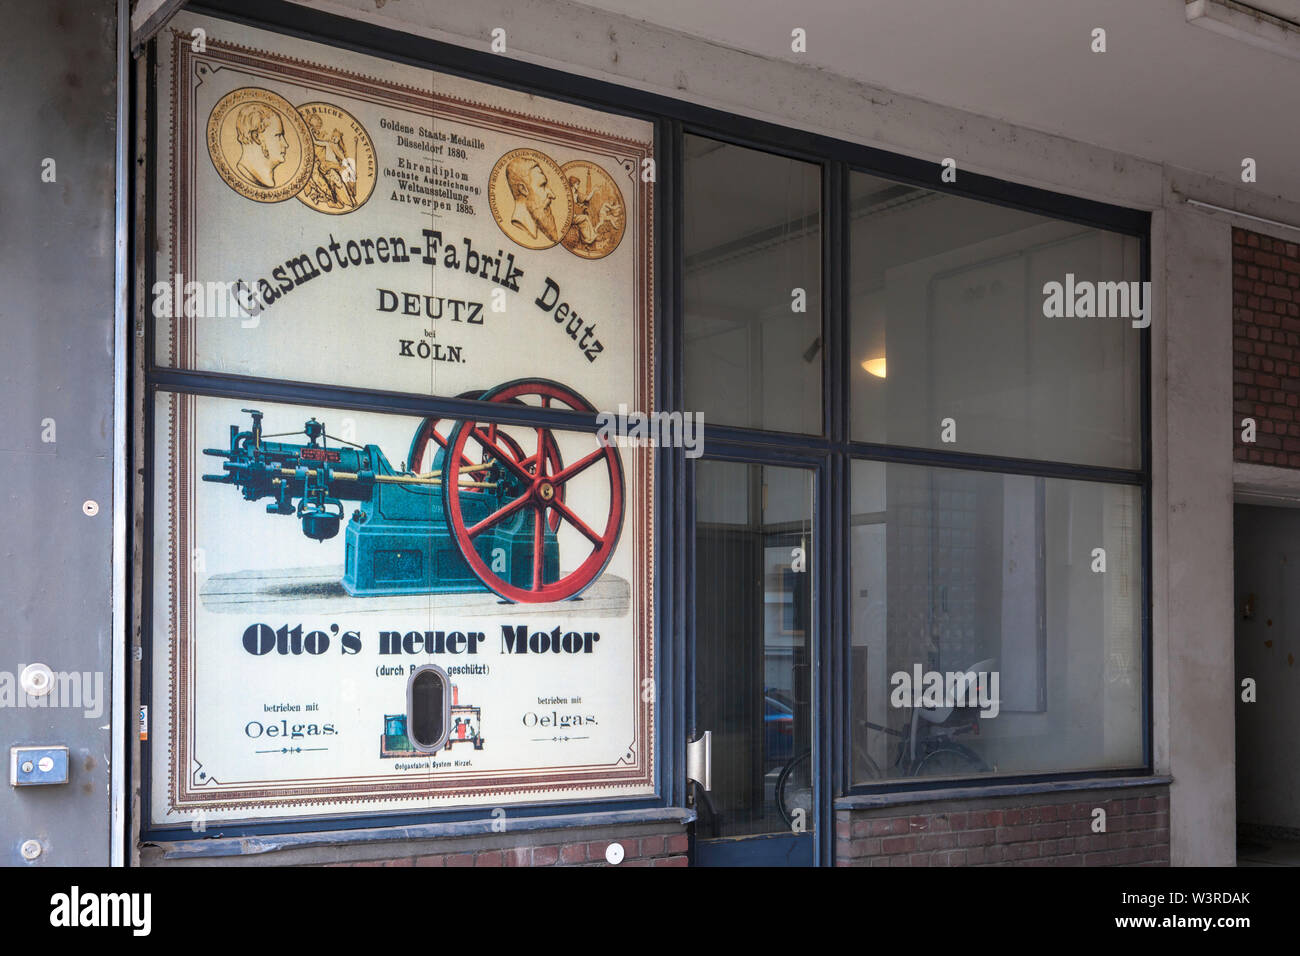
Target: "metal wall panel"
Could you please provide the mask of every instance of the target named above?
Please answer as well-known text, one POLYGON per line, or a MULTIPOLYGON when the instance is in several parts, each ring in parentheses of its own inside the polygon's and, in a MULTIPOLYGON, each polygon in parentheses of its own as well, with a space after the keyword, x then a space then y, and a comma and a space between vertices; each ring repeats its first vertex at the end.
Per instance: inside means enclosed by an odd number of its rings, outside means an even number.
POLYGON ((0 500, 4 501, 0 575, 0 740, 7 772, 11 745, 65 745, 69 751, 69 778, 66 784, 24 787, 0 786, 0 865, 106 865, 110 859, 110 798, 113 527, 113 470, 116 37, 116 4, 110 0, 0 0, 0 57, 5 76, 0 116, 7 142, 4 175, 0 177, 0 408, 0 500), (24 665, 40 661, 65 678, 48 697, 66 706, 33 708, 16 682, 24 665), (26 841, 39 840, 42 852, 30 863, 20 851, 26 841), (46 158, 54 160, 53 182, 42 181, 46 158), (82 508, 90 500, 98 506, 93 517, 82 508))

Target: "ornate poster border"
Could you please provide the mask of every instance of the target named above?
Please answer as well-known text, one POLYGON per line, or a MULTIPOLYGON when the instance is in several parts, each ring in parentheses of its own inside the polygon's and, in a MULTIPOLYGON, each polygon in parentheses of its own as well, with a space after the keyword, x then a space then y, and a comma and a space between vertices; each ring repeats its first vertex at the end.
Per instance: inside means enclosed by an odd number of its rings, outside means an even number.
MULTIPOLYGON (((169 731, 167 815, 195 809, 244 810, 412 801, 435 797, 441 807, 449 798, 533 795, 545 800, 558 793, 601 790, 587 799, 638 793, 652 795, 655 777, 654 702, 641 700, 642 683, 654 677, 653 554, 654 458, 646 448, 629 450, 642 490, 640 515, 629 515, 627 527, 640 518, 633 544, 636 652, 629 698, 637 709, 634 734, 625 754, 611 764, 465 773, 439 781, 373 775, 281 780, 271 785, 252 781, 223 782, 207 777, 195 752, 193 601, 198 582, 189 561, 194 535, 193 495, 197 477, 193 395, 173 391, 167 394, 168 464, 166 498, 169 508, 167 563, 169 578, 169 731)), ((325 93, 342 91, 355 98, 419 111, 429 116, 514 132, 603 155, 634 174, 653 153, 652 144, 371 77, 305 60, 208 38, 204 53, 193 52, 189 33, 173 30, 171 48, 169 187, 170 230, 171 274, 194 275, 195 238, 194 181, 203 151, 194 148, 197 122, 195 92, 205 76, 227 68, 255 77, 294 82, 325 93)), ((654 410, 653 261, 653 183, 641 182, 636 192, 640 227, 633 233, 638 327, 634 340, 637 393, 642 409, 654 410)), ((194 318, 173 318, 161 364, 180 369, 195 369, 194 318)))

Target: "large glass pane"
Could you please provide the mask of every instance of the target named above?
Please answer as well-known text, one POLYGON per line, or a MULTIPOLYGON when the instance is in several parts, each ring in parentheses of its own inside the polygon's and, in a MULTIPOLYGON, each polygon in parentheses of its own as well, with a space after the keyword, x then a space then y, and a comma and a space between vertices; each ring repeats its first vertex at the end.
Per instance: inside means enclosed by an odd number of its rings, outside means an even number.
POLYGON ((852 782, 860 784, 911 776, 961 776, 1136 767, 1142 763, 1140 490, 1132 486, 860 461, 854 463, 850 536, 852 568, 852 782))
POLYGON ((851 177, 850 343, 851 435, 859 441, 1131 468, 1140 467, 1140 330, 1136 307, 1149 299, 1140 285, 1140 249, 1138 239, 855 173, 851 177))
POLYGON ((685 399, 687 409, 703 413, 710 423, 806 433, 822 432, 822 368, 820 174, 818 166, 696 136, 685 137, 684 217, 685 399))
POLYGON ((701 838, 813 831, 810 746, 812 740, 811 671, 814 624, 812 570, 813 474, 801 469, 707 461, 699 464, 696 474, 695 700, 697 729, 713 732, 712 789, 698 799, 701 838))

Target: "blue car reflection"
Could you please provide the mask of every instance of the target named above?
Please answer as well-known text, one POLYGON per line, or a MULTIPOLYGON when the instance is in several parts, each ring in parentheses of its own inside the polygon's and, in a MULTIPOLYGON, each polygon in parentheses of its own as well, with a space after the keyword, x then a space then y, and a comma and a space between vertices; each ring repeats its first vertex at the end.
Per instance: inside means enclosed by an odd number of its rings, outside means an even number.
POLYGON ((785 692, 769 687, 765 692, 764 726, 765 730, 765 758, 770 768, 774 764, 782 765, 794 756, 794 725, 793 702, 785 692))

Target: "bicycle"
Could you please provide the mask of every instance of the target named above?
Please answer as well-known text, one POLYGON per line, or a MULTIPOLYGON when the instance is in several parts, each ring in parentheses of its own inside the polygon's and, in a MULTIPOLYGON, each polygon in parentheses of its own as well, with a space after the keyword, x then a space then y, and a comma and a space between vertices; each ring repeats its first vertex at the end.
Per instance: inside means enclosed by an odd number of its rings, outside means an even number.
MULTIPOLYGON (((954 738, 967 734, 979 735, 979 716, 973 716, 958 723, 950 723, 954 714, 971 708, 945 707, 914 707, 908 730, 901 731, 866 720, 857 721, 864 733, 854 736, 854 750, 871 780, 886 776, 862 746, 867 728, 900 738, 897 752, 891 767, 896 770, 895 777, 956 776, 971 772, 988 773, 992 769, 976 752, 954 738)), ((794 826, 796 810, 808 811, 813 805, 811 754, 810 748, 793 757, 783 768, 776 784, 776 803, 778 812, 787 826, 794 826)), ((981 661, 969 670, 977 672, 987 669, 992 661, 981 661)))

